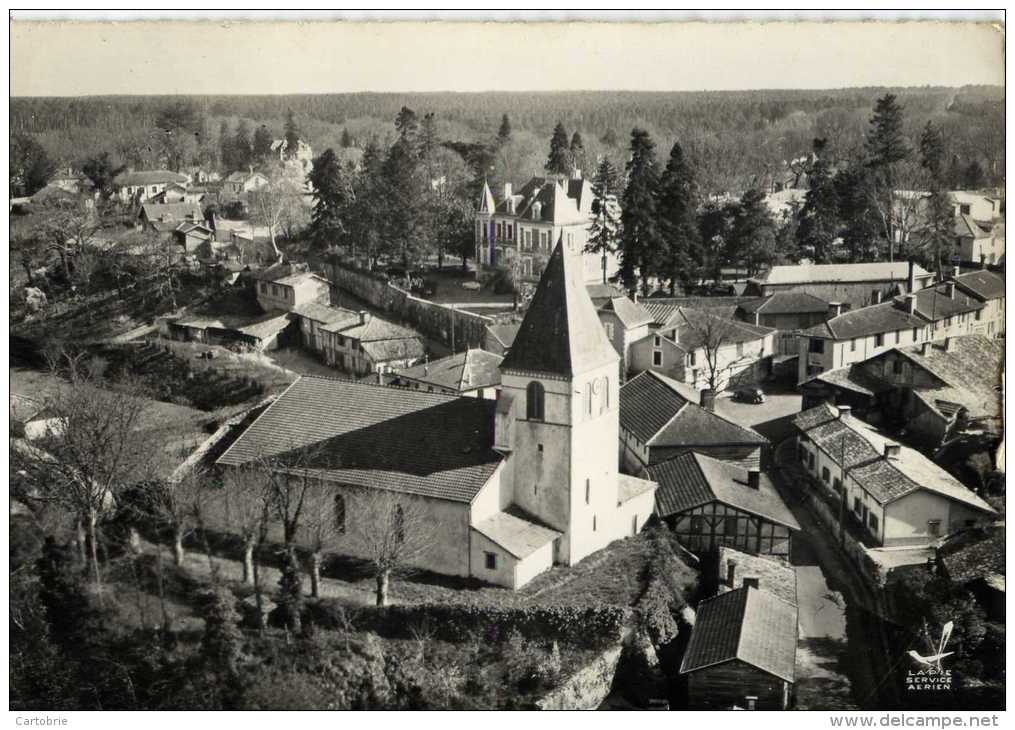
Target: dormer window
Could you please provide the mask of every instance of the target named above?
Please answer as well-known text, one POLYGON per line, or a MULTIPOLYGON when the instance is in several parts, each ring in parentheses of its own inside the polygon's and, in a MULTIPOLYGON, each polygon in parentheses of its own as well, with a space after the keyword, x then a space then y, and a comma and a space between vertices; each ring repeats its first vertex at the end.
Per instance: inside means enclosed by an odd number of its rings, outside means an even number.
POLYGON ((531 211, 532 209, 532 216, 533 220, 539 220, 541 212, 541 203, 535 202, 532 206, 531 211))

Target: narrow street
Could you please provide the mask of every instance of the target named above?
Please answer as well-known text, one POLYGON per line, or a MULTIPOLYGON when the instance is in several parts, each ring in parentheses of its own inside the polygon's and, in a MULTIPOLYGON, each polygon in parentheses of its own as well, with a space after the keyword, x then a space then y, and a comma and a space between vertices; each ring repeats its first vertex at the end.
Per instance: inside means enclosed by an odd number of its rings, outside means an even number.
POLYGON ((891 707, 891 679, 885 679, 887 671, 880 647, 880 620, 869 592, 833 539, 832 535, 808 508, 797 486, 806 484, 793 463, 792 450, 783 442, 776 450, 777 468, 772 471, 773 481, 801 526, 801 533, 794 538, 791 563, 797 574, 797 590, 800 620, 800 635, 797 654, 797 709, 870 709, 891 707))

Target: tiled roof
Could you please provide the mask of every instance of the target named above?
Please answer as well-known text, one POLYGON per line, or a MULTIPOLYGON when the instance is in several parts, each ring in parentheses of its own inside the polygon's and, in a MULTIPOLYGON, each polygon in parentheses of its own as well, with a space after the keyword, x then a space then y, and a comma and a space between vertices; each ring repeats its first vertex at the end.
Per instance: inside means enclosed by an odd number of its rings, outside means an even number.
POLYGON ((652 481, 639 478, 621 473, 618 476, 618 502, 622 504, 634 498, 651 490, 655 490, 658 485, 652 481))
POLYGON ((578 222, 581 217, 580 213, 583 197, 591 196, 591 184, 586 180, 566 180, 562 185, 555 178, 533 177, 516 192, 512 195, 514 206, 514 213, 509 212, 509 201, 505 198, 496 204, 496 214, 501 215, 512 215, 526 219, 557 223, 578 222), (533 218, 533 205, 537 202, 541 205, 538 218, 533 218))
MULTIPOLYGON (((753 280, 759 283, 773 285, 856 282, 907 281, 909 262, 896 262, 855 263, 849 264, 806 264, 773 266, 764 276, 753 280)), ((929 277, 930 273, 918 265, 914 265, 914 273, 917 278, 929 277)))
POLYGON ((802 335, 838 340, 842 340, 925 326, 925 320, 908 312, 893 301, 889 301, 849 311, 822 323, 802 331, 802 335))
MULTIPOLYGON (((964 293, 954 286, 952 296, 948 296, 945 285, 937 285, 922 289, 914 295, 916 299, 916 312, 928 321, 937 322, 945 318, 959 314, 979 310, 985 306, 980 300, 964 293)), ((903 296, 895 299, 902 306, 906 306, 903 296)))
POLYGON ((502 511, 476 524, 472 527, 498 545, 502 547, 516 558, 523 559, 548 543, 559 537, 563 534, 541 524, 516 506, 512 505, 502 511))
POLYGON ((954 231, 955 235, 959 237, 969 237, 977 239, 982 238, 991 238, 991 233, 982 227, 968 214, 960 214, 956 220, 954 231))
POLYGON ((421 341, 417 338, 404 338, 400 339, 386 339, 361 342, 361 348, 371 359, 375 363, 381 363, 396 360, 404 360, 415 361, 425 356, 425 349, 421 341))
POLYGON ((162 220, 176 222, 186 220, 204 223, 204 217, 200 206, 195 203, 180 202, 163 204, 153 203, 142 203, 142 211, 148 220, 154 222, 162 220))
POLYGON ((984 530, 980 529, 960 532, 940 547, 939 555, 950 579, 960 584, 979 579, 986 579, 997 575, 1003 579, 1006 573, 1005 540, 1005 528, 1001 526, 984 530))
POLYGON ((698 309, 679 308, 666 327, 675 327, 677 331, 677 344, 684 350, 698 349, 707 341, 716 342, 720 340, 725 345, 751 342, 761 339, 776 331, 771 328, 738 321, 698 309))
POLYGON ((766 314, 820 313, 829 311, 829 303, 819 297, 803 292, 784 291, 774 293, 765 297, 745 302, 738 307, 743 311, 749 313, 760 312, 766 314))
POLYGON ((499 366, 503 359, 501 356, 478 349, 469 349, 467 351, 402 370, 397 373, 398 379, 407 379, 451 389, 460 392, 477 388, 487 387, 500 384, 501 379, 499 366))
POLYGON ((1003 277, 990 271, 984 270, 962 274, 953 279, 960 289, 966 290, 985 301, 1003 298, 1005 294, 1005 281, 1003 277))
POLYGON ((294 287, 310 279, 315 279, 321 282, 330 283, 327 279, 320 275, 309 271, 304 271, 300 272, 294 272, 286 276, 274 279, 275 284, 294 287))
POLYGON ((862 368, 855 365, 838 368, 820 373, 806 380, 801 385, 814 382, 820 382, 868 396, 872 396, 877 393, 891 391, 891 386, 867 374, 862 368))
POLYGON ((796 607, 767 592, 749 587, 720 594, 699 604, 691 638, 680 669, 682 674, 736 659, 740 660, 788 682, 793 682, 795 677, 795 661, 798 631, 796 607))
POLYGON ((881 504, 887 504, 922 489, 932 492, 982 511, 993 513, 994 509, 939 466, 919 452, 888 438, 852 414, 844 419, 838 417, 838 411, 828 404, 822 404, 794 416, 794 425, 823 450, 838 464, 844 465, 850 476, 881 504), (885 444, 898 447, 898 454, 893 458, 886 458, 885 444))
POLYGON ((329 324, 337 322, 346 321, 351 323, 359 321, 359 313, 355 311, 313 302, 308 302, 297 307, 292 311, 300 316, 324 324, 329 324))
POLYGON ((629 329, 643 325, 653 323, 654 316, 638 303, 634 302, 625 296, 615 296, 600 307, 600 311, 612 312, 618 318, 625 328, 629 329))
POLYGON ((588 284, 586 287, 590 297, 599 306, 607 300, 620 296, 624 296, 624 291, 615 285, 610 283, 597 283, 593 284, 588 284))
POLYGON ((682 512, 716 501, 795 529, 800 529, 796 520, 766 476, 761 474, 759 489, 748 487, 748 471, 740 466, 693 452, 686 452, 671 459, 648 467, 649 474, 659 485, 656 494, 657 512, 664 517, 682 512))
POLYGON ((903 355, 933 375, 943 383, 945 387, 917 389, 932 399, 936 398, 958 403, 966 407, 972 417, 1000 415, 1001 405, 997 389, 1001 381, 1004 354, 1003 347, 996 341, 981 335, 968 335, 948 339, 948 345, 951 349, 947 350, 944 342, 929 343, 925 354, 923 345, 895 349, 903 355))
POLYGON ((742 587, 743 578, 759 578, 759 589, 770 593, 793 605, 797 605, 797 583, 795 570, 784 562, 769 556, 748 554, 727 546, 719 546, 718 551, 718 559, 715 564, 717 572, 716 578, 720 593, 742 587), (730 561, 735 562, 733 586, 728 586, 726 582, 728 575, 728 565, 730 561))
POLYGON ((642 443, 662 447, 742 444, 761 445, 767 443, 766 439, 756 432, 734 423, 689 401, 680 394, 672 380, 654 371, 644 371, 624 384, 620 390, 620 426, 635 435, 642 443))
POLYGON ((364 343, 385 340, 412 339, 420 340, 420 336, 416 331, 370 314, 365 323, 360 325, 358 321, 350 327, 342 322, 334 323, 322 327, 324 331, 337 332, 347 337, 357 339, 364 343))
POLYGON ((487 331, 491 333, 502 346, 509 349, 513 343, 522 323, 514 321, 513 323, 493 324, 486 327, 487 331))
POLYGON ((153 170, 151 171, 144 171, 124 172, 117 176, 114 181, 115 185, 120 186, 133 186, 166 184, 174 182, 181 183, 187 183, 187 177, 182 174, 165 170, 153 170))
POLYGON ((236 441, 216 462, 226 466, 236 466, 262 459, 282 459, 304 452, 304 467, 324 480, 469 503, 492 475, 502 459, 493 449, 493 401, 410 391, 304 375, 291 385, 236 441))
POLYGON ((563 234, 561 234, 540 281, 518 333, 502 365, 503 370, 516 370, 569 376, 618 361, 619 357, 606 335, 581 277, 581 262, 577 255, 564 251, 563 234))

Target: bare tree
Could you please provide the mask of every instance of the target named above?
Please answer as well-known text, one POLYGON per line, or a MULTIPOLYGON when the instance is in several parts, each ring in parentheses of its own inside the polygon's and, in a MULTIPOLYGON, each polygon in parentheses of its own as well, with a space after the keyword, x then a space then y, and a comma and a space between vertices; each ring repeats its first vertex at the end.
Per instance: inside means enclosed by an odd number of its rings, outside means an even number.
POLYGON ((179 261, 178 247, 170 241, 151 231, 141 231, 125 238, 115 247, 113 254, 143 278, 153 280, 156 284, 159 297, 169 296, 172 308, 177 307, 176 292, 180 289, 179 274, 179 261))
POLYGON ((268 228, 271 243, 276 258, 282 258, 276 240, 276 234, 282 226, 289 230, 295 225, 294 221, 307 212, 304 203, 305 190, 302 179, 293 169, 282 164, 275 164, 267 172, 268 182, 266 186, 249 194, 252 222, 268 228))
POLYGON ((750 359, 738 346, 738 325, 733 321, 719 316, 701 312, 688 313, 681 309, 681 313, 688 326, 685 331, 689 336, 680 337, 680 346, 687 351, 700 351, 703 355, 705 362, 706 381, 711 392, 716 393, 723 389, 734 369, 750 359), (737 347, 738 351, 731 358, 728 353, 730 347, 737 347))
POLYGON ((157 451, 149 436, 140 428, 145 402, 142 388, 133 382, 119 383, 114 389, 88 370, 80 360, 65 353, 63 360, 69 387, 58 388, 44 400, 46 407, 61 426, 35 446, 13 449, 12 455, 25 478, 28 499, 54 502, 62 506, 83 524, 87 546, 87 557, 97 588, 101 591, 98 543, 100 520, 129 486, 145 480, 154 470, 151 455, 157 451))
POLYGON ((310 494, 305 504, 305 543, 310 552, 309 561, 312 597, 318 598, 320 591, 320 572, 326 553, 336 547, 346 534, 346 498, 344 494, 336 490, 329 489, 326 485, 322 485, 310 494))
POLYGON ((356 492, 351 503, 355 513, 348 526, 350 536, 361 548, 372 565, 376 582, 376 606, 387 606, 389 582, 391 575, 409 569, 437 543, 440 525, 425 508, 422 500, 405 495, 378 489, 367 489, 356 492))
POLYGON ((270 513, 271 475, 257 464, 228 469, 222 476, 223 484, 213 508, 220 517, 226 528, 239 536, 243 546, 243 583, 253 583, 256 575, 255 549, 266 540, 270 513))
MULTIPOLYGON (((199 466, 190 469, 172 480, 159 480, 151 483, 141 496, 141 508, 149 518, 172 530, 174 565, 182 566, 186 557, 185 540, 197 531, 205 531, 209 501, 214 496, 206 470, 199 466)), ((205 547, 213 577, 217 572, 205 536, 205 547)))

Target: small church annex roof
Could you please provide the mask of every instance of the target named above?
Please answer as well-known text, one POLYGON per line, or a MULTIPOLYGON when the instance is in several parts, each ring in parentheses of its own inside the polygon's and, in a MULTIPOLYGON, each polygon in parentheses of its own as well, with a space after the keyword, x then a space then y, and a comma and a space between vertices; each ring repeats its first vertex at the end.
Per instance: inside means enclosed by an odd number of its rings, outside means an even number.
POLYGON ((583 282, 578 257, 565 252, 562 234, 543 273, 529 308, 508 354, 502 364, 502 370, 519 370, 569 376, 613 362, 619 362, 619 356, 607 338, 596 311, 583 282))

